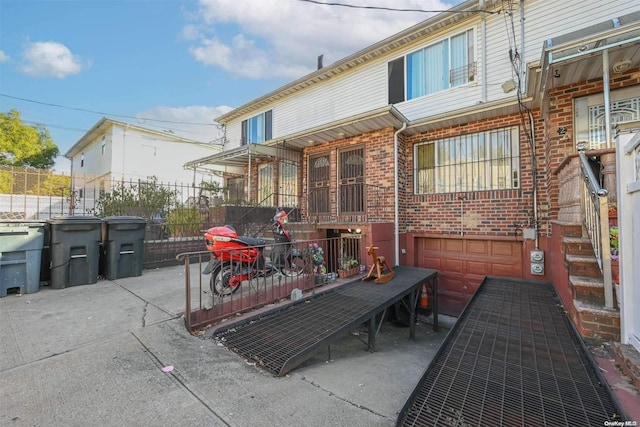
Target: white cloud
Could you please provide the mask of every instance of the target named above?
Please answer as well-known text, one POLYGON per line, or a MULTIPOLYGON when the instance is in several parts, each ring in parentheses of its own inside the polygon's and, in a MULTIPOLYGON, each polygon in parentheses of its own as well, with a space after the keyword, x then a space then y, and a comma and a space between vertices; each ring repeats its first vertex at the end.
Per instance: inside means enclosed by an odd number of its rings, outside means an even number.
POLYGON ((3 52, 5 51, 0 50, 0 63, 9 61, 9 59, 10 59, 8 55, 3 52))
POLYGON ((23 52, 24 63, 21 68, 24 73, 34 77, 45 77, 64 78, 70 75, 77 74, 91 65, 72 53, 64 44, 52 41, 45 42, 32 42, 27 45, 23 52))
MULTIPOLYGON (((219 67, 233 74, 256 79, 268 77, 298 78, 315 69, 317 58, 320 54, 324 54, 324 64, 328 65, 372 44, 428 18, 433 15, 419 12, 401 12, 328 6, 293 0, 200 0, 197 12, 190 15, 198 18, 183 28, 183 38, 193 42, 189 50, 196 60, 206 65, 219 67)), ((441 11, 449 9, 452 5, 438 0, 363 0, 346 3, 398 8, 441 11)))
POLYGON ((202 142, 209 142, 217 140, 222 136, 222 132, 214 121, 215 118, 232 110, 232 108, 227 106, 210 107, 204 106, 172 107, 159 106, 136 114, 139 118, 138 125, 158 131, 162 131, 190 139, 202 142), (167 123, 159 122, 152 120, 143 120, 146 119, 153 119, 166 121, 167 123))

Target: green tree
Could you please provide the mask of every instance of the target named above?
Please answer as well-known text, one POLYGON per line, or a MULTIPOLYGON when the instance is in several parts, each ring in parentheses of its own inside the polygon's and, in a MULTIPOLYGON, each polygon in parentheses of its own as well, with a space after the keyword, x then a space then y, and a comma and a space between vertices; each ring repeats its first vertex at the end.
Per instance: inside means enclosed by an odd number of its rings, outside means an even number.
POLYGON ((14 178, 11 172, 4 170, 0 170, 0 194, 11 194, 14 181, 14 178))
POLYGON ((8 113, 0 113, 0 164, 15 166, 27 166, 48 169, 54 165, 55 158, 60 151, 53 141, 47 129, 42 127, 25 125, 20 118, 20 113, 16 110, 12 110, 8 113))
POLYGON ((43 182, 37 187, 30 191, 31 194, 35 194, 43 196, 63 196, 68 197, 70 194, 71 176, 49 174, 43 182))

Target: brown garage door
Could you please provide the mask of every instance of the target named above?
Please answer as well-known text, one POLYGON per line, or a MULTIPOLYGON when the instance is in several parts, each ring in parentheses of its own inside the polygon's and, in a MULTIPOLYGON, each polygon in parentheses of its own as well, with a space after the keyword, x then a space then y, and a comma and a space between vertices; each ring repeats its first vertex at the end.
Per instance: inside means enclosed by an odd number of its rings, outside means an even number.
POLYGON ((486 275, 522 278, 523 274, 521 242, 509 241, 499 241, 435 238, 415 238, 417 266, 439 270, 438 280, 439 308, 440 313, 454 316, 458 316, 486 275))

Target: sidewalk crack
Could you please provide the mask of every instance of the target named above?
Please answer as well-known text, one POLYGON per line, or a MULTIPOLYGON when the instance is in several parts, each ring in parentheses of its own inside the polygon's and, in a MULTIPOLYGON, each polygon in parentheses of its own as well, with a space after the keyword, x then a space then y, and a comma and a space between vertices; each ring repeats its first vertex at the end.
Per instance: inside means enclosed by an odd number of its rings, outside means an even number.
POLYGON ((146 300, 143 308, 142 319, 142 327, 144 327, 146 326, 146 322, 147 308, 149 304, 146 300))

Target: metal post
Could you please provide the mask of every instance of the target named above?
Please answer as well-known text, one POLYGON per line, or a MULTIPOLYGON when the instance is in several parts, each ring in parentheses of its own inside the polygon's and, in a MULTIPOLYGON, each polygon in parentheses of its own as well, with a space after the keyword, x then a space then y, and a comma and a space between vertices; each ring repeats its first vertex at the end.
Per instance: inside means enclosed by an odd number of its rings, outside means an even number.
POLYGON ((611 140, 611 124, 610 97, 609 70, 609 57, 608 50, 606 49, 602 51, 603 67, 603 92, 604 96, 605 118, 605 131, 606 147, 610 149, 612 145, 611 140))

